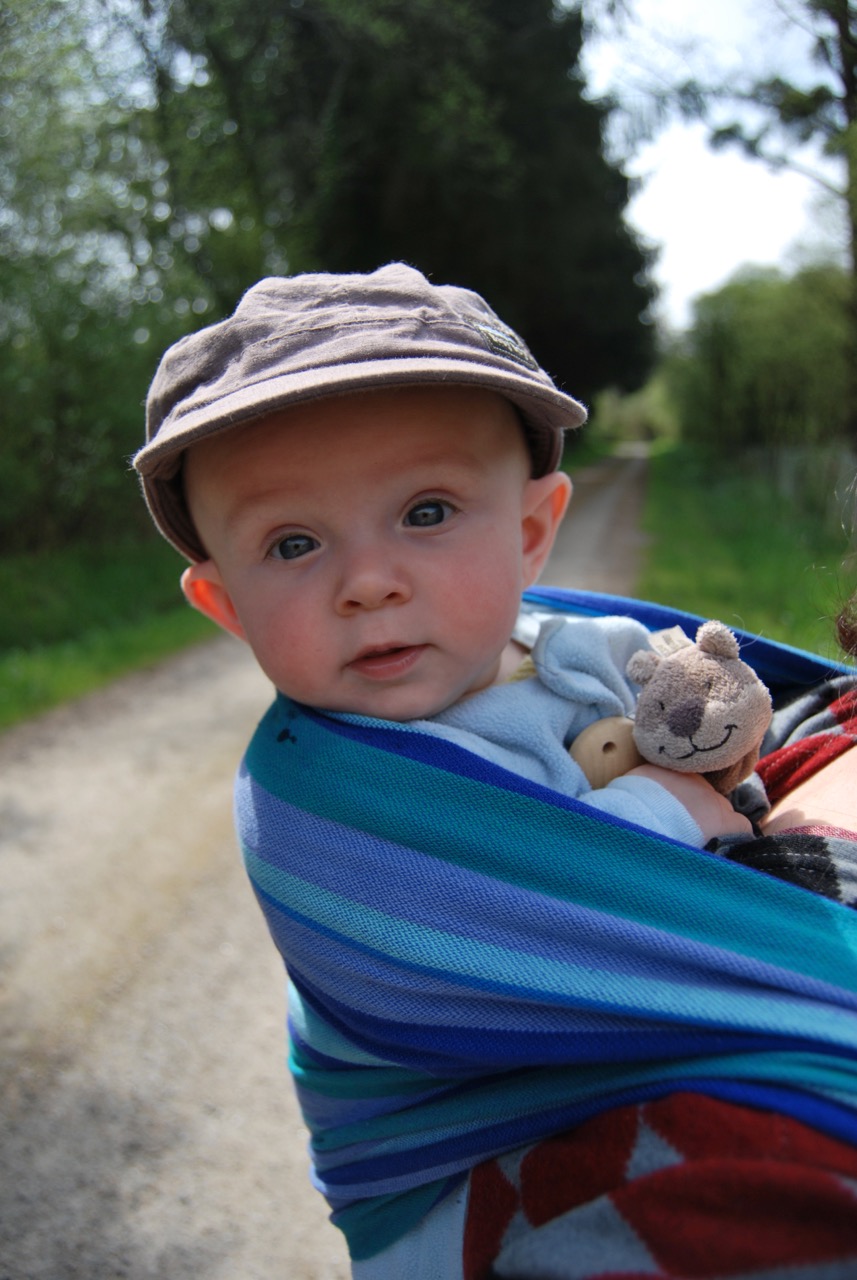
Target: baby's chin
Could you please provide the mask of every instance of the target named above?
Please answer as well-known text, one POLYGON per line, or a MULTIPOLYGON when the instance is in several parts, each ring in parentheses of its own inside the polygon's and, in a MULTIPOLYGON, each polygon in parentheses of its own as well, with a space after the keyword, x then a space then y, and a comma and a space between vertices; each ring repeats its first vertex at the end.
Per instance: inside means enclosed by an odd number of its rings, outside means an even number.
MULTIPOLYGON (((298 688, 278 686, 283 695, 293 701, 322 713, 346 716, 357 716, 400 724, 431 720, 463 701, 509 678, 505 669, 504 656, 500 656, 462 679, 460 671, 452 681, 441 681, 436 678, 423 681, 390 681, 385 688, 383 683, 374 688, 347 688, 339 698, 333 692, 328 699, 302 696, 298 688)), ((520 650, 515 660, 520 664, 520 650)))
POLYGON ((439 697, 420 699, 404 699, 398 705, 395 699, 346 700, 342 703, 320 706, 316 705, 314 709, 326 714, 356 716, 392 723, 404 724, 432 720, 450 708, 475 695, 490 685, 484 682, 463 692, 458 691, 439 697))

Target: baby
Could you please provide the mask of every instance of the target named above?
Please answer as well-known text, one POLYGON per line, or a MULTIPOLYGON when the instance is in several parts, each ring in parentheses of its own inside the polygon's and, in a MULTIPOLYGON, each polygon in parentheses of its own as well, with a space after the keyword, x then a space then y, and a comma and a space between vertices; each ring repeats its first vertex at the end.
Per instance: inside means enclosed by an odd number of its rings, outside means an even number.
MULTIPOLYGON (((773 1054, 771 1110, 788 1103, 792 1067, 800 1118, 834 1027, 843 1031, 835 1083, 854 1054, 846 1029, 851 990, 828 1012, 818 991, 832 989, 848 953, 847 919, 824 934, 766 879, 739 881, 726 858, 703 857, 579 812, 557 790, 621 820, 697 846, 749 826, 704 779, 645 766, 593 790, 566 747, 590 722, 633 710, 636 690, 624 675, 629 655, 647 644, 647 632, 630 618, 542 618, 521 608, 521 595, 545 566, 571 487, 558 467, 563 432, 583 422, 583 407, 557 389, 519 340, 474 293, 432 284, 411 268, 393 264, 367 276, 317 275, 262 281, 224 322, 184 339, 165 354, 148 399, 148 442, 135 459, 155 522, 189 561, 182 587, 193 606, 246 642, 281 695, 253 738, 235 791, 238 828, 250 877, 290 976, 289 1013, 294 1077, 311 1141, 316 1178, 349 1242, 355 1280, 461 1276, 472 1171, 494 1155, 563 1131, 594 1103, 615 1110, 617 1097, 649 1098, 662 1063, 688 1103, 692 1133, 712 1102, 694 1090, 697 1063, 704 1082, 725 1063, 727 1099, 741 1098, 740 1063, 757 1046, 741 1133, 750 1132, 773 1054), (500 778, 475 755, 522 776, 500 778), (780 1024, 793 1057, 777 1057, 780 1024), (805 950, 807 966, 779 988, 805 950)), ((627 1256, 628 1226, 619 1214, 605 1218, 600 1192, 566 1240, 570 1259, 627 1256)), ((623 1154, 616 1176, 635 1193, 651 1179, 667 1238, 675 1225, 656 1160, 633 1169, 623 1154)), ((709 1238, 728 1236, 734 1209, 703 1180, 703 1198, 689 1201, 709 1238)), ((556 1156, 551 1154, 536 1190, 535 1204, 554 1203, 556 1156)), ((500 1245, 505 1200, 485 1181, 498 1208, 486 1228, 500 1245)), ((722 1152, 721 1111, 697 1166, 722 1152)), ((598 1127, 593 1167, 601 1178, 604 1127, 598 1127)), ((777 1160, 762 1162, 774 1196, 777 1160)), ((614 1132, 628 1133, 623 1106, 614 1132)))
POLYGON ((559 391, 519 339, 478 296, 464 289, 433 285, 414 269, 395 263, 366 276, 311 275, 263 281, 247 293, 232 317, 176 344, 162 360, 148 400, 148 442, 135 459, 152 515, 166 537, 191 561, 181 581, 189 603, 248 644, 275 688, 295 701, 334 715, 412 722, 618 817, 698 846, 713 837, 749 831, 749 824, 701 778, 643 765, 605 788, 592 790, 565 748, 595 718, 632 711, 635 690, 624 675, 626 660, 647 642, 645 629, 627 618, 550 620, 536 639, 519 618, 522 592, 539 578, 570 497, 570 480, 558 469, 563 432, 585 421, 583 406, 559 391), (533 640, 537 678, 509 685, 533 640))

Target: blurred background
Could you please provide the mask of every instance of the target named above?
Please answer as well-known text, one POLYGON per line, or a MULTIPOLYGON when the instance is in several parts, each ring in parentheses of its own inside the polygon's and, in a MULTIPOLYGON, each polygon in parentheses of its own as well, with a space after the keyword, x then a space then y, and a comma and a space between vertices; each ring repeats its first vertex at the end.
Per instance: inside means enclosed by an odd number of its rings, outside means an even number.
POLYGON ((567 451, 571 472, 630 444, 648 452, 647 563, 638 592, 814 649, 829 644, 831 615, 854 584, 851 538, 857 416, 857 10, 844 0, 582 0, 141 0, 0 0, 0 726, 207 635, 206 624, 177 602, 178 556, 152 532, 127 461, 142 441, 144 395, 162 350, 182 334, 229 314, 244 289, 265 274, 372 269, 395 258, 484 294, 560 384, 592 406, 591 422, 567 451))

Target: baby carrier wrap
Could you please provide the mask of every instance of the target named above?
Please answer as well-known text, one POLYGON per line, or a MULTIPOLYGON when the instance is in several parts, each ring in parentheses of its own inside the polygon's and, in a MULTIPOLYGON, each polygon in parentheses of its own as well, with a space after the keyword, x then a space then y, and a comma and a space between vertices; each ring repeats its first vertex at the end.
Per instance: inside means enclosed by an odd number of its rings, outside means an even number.
MULTIPOLYGON (((311 1140, 313 1171, 355 1258, 370 1257, 405 1233, 476 1164, 613 1108, 686 1090, 780 1111, 857 1145, 857 914, 841 904, 605 815, 405 724, 317 713, 278 696, 251 741, 236 784, 237 826, 250 879, 288 970, 291 1066, 311 1140)), ((653 630, 680 624, 692 637, 701 619, 628 599, 544 589, 526 597, 540 607, 571 614, 635 616, 653 630)), ((801 652, 739 634, 743 655, 776 695, 814 685, 839 668, 801 652)))

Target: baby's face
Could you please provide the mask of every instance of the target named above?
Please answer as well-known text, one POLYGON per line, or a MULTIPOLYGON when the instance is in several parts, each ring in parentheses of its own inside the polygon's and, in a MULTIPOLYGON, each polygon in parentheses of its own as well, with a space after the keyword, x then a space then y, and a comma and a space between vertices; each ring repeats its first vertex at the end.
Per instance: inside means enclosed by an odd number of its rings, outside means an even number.
POLYGON ((266 675, 286 695, 316 708, 402 721, 429 716, 495 681, 528 577, 526 495, 543 481, 529 481, 529 458, 515 412, 501 397, 476 388, 407 388, 314 401, 193 447, 185 464, 188 501, 211 560, 188 575, 206 577, 234 610, 232 630, 247 640, 266 675))

